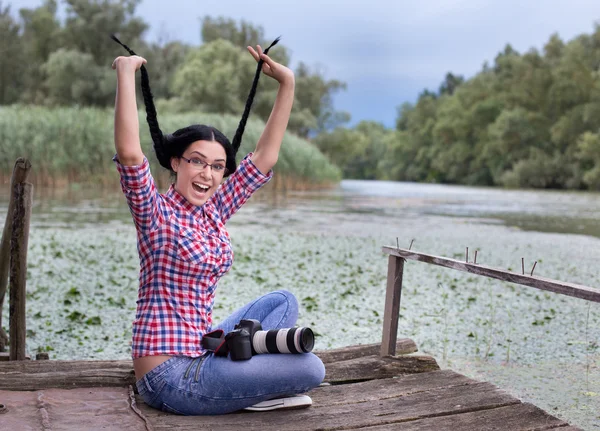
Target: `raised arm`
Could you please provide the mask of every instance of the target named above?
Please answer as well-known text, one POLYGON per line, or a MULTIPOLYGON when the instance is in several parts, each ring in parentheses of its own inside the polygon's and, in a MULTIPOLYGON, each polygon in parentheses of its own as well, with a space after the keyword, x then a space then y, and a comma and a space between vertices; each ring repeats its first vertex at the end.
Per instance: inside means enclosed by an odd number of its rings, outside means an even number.
POLYGON ((288 68, 274 61, 267 55, 263 53, 261 47, 257 45, 257 51, 250 47, 247 48, 257 61, 261 59, 264 60, 262 71, 267 75, 278 81, 280 85, 272 111, 267 122, 264 130, 259 139, 254 153, 251 160, 262 173, 266 173, 270 171, 276 163, 278 158, 280 147, 287 127, 291 112, 294 98, 294 94, 295 80, 293 72, 288 68))
POLYGON ((139 133, 139 124, 135 88, 135 72, 147 61, 141 57, 137 56, 124 57, 122 56, 116 58, 111 67, 117 71, 117 88, 115 104, 115 112, 114 135, 115 147, 119 161, 122 165, 131 166, 142 164, 144 156, 141 147, 139 133))

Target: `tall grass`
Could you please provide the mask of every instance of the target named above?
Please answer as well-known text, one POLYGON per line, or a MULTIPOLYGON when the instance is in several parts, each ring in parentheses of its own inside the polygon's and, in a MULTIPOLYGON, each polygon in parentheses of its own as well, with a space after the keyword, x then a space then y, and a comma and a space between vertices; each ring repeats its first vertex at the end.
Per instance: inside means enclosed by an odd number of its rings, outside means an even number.
MULTIPOLYGON (((26 157, 32 161, 32 180, 38 184, 57 185, 69 183, 114 185, 118 181, 111 158, 114 154, 113 133, 113 110, 92 108, 47 108, 36 106, 10 106, 0 108, 0 175, 5 182, 10 176, 14 162, 19 157, 26 157)), ((341 173, 313 144, 294 135, 286 133, 276 168, 280 184, 289 187, 319 187, 340 181, 341 173)), ((228 115, 206 114, 170 114, 158 115, 161 128, 166 134, 184 126, 201 123, 214 126, 231 138, 237 127, 239 118, 228 115)), ((144 112, 140 111, 140 133, 143 150, 151 163, 153 173, 160 181, 169 178, 155 160, 144 112)), ((248 122, 237 161, 254 148, 264 127, 263 121, 255 119, 248 122)))

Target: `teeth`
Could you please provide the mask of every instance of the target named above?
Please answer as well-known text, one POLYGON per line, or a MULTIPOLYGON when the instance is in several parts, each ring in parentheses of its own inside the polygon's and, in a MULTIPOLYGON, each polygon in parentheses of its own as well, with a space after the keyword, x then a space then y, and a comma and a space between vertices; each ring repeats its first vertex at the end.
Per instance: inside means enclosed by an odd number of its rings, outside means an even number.
POLYGON ((193 185, 203 190, 203 191, 207 191, 209 188, 209 186, 197 183, 193 183, 193 185))

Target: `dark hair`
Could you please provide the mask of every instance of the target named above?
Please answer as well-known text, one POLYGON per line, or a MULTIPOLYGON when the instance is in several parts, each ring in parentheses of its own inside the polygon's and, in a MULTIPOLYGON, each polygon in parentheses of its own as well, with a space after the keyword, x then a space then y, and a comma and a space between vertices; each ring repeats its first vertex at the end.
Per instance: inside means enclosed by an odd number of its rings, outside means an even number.
MULTIPOLYGON (((147 116, 146 116, 155 153, 160 165, 172 172, 171 157, 181 157, 190 144, 198 140, 215 141, 219 143, 224 147, 226 154, 226 176, 236 171, 236 162, 235 158, 241 144, 242 138, 256 91, 264 61, 260 58, 242 116, 232 142, 228 140, 226 136, 214 127, 203 125, 191 125, 178 130, 171 134, 164 135, 159 127, 156 110, 154 104, 146 66, 141 65, 141 87, 147 116)), ((122 46, 132 55, 137 55, 134 51, 120 41, 114 34, 110 37, 122 46)), ((270 48, 279 43, 280 37, 278 37, 263 51, 266 55, 270 48)))

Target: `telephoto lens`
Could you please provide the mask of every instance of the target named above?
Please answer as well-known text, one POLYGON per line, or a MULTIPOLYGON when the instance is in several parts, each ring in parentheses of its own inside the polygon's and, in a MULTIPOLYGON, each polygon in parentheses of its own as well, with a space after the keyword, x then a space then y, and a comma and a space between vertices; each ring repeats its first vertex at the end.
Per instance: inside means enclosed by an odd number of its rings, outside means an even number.
POLYGON ((314 344, 314 335, 312 330, 307 327, 295 327, 293 328, 286 328, 269 330, 267 331, 259 330, 255 332, 252 338, 252 345, 253 349, 257 354, 272 353, 307 353, 312 351, 314 344))

